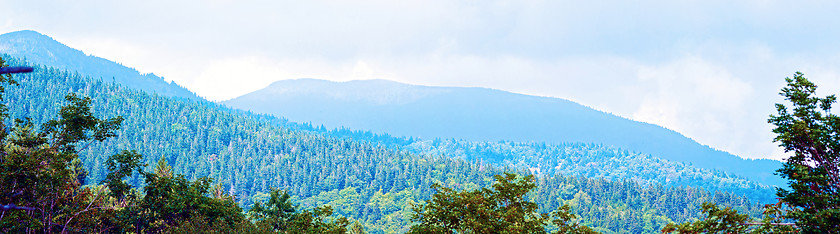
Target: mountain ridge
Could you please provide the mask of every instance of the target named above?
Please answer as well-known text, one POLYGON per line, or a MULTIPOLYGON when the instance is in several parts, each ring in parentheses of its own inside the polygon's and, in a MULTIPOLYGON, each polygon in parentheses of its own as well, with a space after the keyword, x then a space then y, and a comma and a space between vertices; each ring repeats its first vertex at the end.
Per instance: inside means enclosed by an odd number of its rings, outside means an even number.
POLYGON ((603 143, 638 152, 646 153, 669 160, 688 163, 705 169, 716 169, 741 175, 764 184, 782 186, 783 182, 771 173, 781 166, 781 162, 767 159, 745 159, 700 143, 677 132, 654 124, 636 121, 592 108, 564 99, 520 94, 494 89, 471 87, 467 88, 412 85, 386 80, 362 80, 335 82, 308 78, 277 81, 262 89, 221 103, 234 108, 284 117, 294 122, 306 122, 331 128, 350 128, 407 137, 418 137, 426 139, 447 138, 484 141, 511 140, 525 142, 586 142, 603 143))
MULTIPOLYGON (((293 81, 306 84, 308 88, 290 84, 288 80, 274 82, 266 88, 242 96, 247 96, 261 91, 289 87, 286 91, 274 93, 294 97, 309 97, 290 100, 277 106, 284 108, 280 111, 254 111, 283 117, 296 122, 308 122, 327 125, 331 128, 344 127, 432 139, 437 138, 450 138, 487 141, 510 140, 525 142, 591 142, 612 145, 633 151, 647 153, 672 161, 693 163, 701 168, 716 169, 741 174, 746 170, 746 177, 765 184, 780 185, 782 181, 772 174, 780 163, 767 160, 745 160, 700 144, 674 131, 651 124, 634 121, 559 98, 530 96, 492 89, 474 87, 466 88, 409 85, 387 80, 352 81, 337 83, 314 79, 299 79, 293 81), (670 140, 660 145, 677 145, 690 146, 706 153, 675 154, 673 150, 663 150, 632 139, 651 132, 659 134, 650 141, 670 140), (346 120, 365 120, 365 125, 330 122, 324 116, 346 120), (636 126, 631 130, 615 131, 622 123, 628 121, 636 126), (553 122, 585 123, 551 127, 534 123, 546 124, 553 122), (417 127, 416 132, 386 128, 395 126, 417 127), (534 109, 552 110, 553 115, 533 114, 534 109), (457 119, 434 113, 461 113, 457 119), (728 167, 720 168, 713 164, 723 161, 728 167), (599 124, 587 123, 583 120, 594 120, 599 124), (663 134, 678 137, 663 138, 663 134), (757 162, 762 166, 756 166, 750 162, 757 162), (459 131, 467 134, 452 134, 459 131), (706 161, 698 160, 706 156, 706 161), (559 112, 551 108, 564 110, 559 112)), ((152 74, 141 74, 135 70, 122 65, 66 46, 49 37, 34 31, 26 30, 0 35, 0 51, 35 63, 81 73, 86 76, 102 79, 110 76, 116 82, 128 87, 165 96, 204 100, 174 83, 169 83, 152 74)), ((251 107, 277 102, 272 99, 263 99, 251 107)), ((241 97, 221 103, 232 106, 241 97)))
POLYGON ((103 79, 110 79, 127 87, 139 89, 148 92, 171 97, 177 97, 195 100, 204 100, 189 90, 173 82, 167 82, 162 78, 151 73, 142 74, 137 70, 103 58, 86 54, 82 51, 67 46, 46 35, 30 30, 21 30, 0 35, 0 53, 5 53, 34 63, 66 70, 78 72, 87 76, 103 79))
MULTIPOLYGON (((101 182, 108 172, 102 165, 107 156, 121 149, 131 149, 141 153, 148 170, 159 158, 165 158, 175 173, 183 174, 192 179, 208 176, 218 183, 241 204, 250 204, 263 198, 271 188, 281 188, 299 196, 301 206, 306 208, 326 204, 336 207, 336 214, 362 221, 369 233, 401 233, 410 225, 409 216, 413 204, 428 199, 434 191, 430 185, 439 183, 446 187, 469 189, 489 186, 491 175, 506 171, 526 173, 529 168, 515 167, 495 167, 470 160, 470 155, 510 157, 494 151, 502 151, 528 157, 542 164, 553 164, 544 159, 575 165, 574 169, 592 172, 612 172, 609 168, 617 168, 617 173, 607 178, 584 173, 576 175, 565 170, 538 179, 540 189, 533 196, 549 212, 566 203, 589 225, 605 232, 657 233, 665 223, 687 221, 698 217, 701 202, 707 201, 747 210, 754 216, 759 214, 761 208, 750 198, 770 193, 766 187, 718 173, 700 173, 689 166, 592 144, 549 147, 537 144, 500 143, 494 144, 446 141, 416 141, 412 143, 417 154, 404 153, 384 147, 375 141, 371 143, 296 129, 281 117, 254 114, 228 108, 214 102, 197 102, 153 94, 103 79, 80 75, 85 71, 58 69, 10 57, 10 66, 35 66, 34 73, 14 75, 21 85, 8 88, 4 101, 10 108, 10 118, 30 118, 36 124, 54 117, 64 103, 60 101, 69 92, 92 98, 92 112, 105 117, 124 116, 125 120, 116 137, 103 144, 95 144, 80 153, 80 159, 88 170, 86 179, 90 185, 101 182), (471 145, 457 149, 473 149, 463 152, 467 161, 434 153, 446 151, 453 144, 471 145), (696 181, 701 186, 669 186, 657 181, 664 176, 696 181), (649 177, 654 186, 644 186, 634 181, 633 176, 649 177), (738 192, 744 190, 758 192, 748 198, 738 192), (708 183, 731 189, 727 191, 716 190, 708 183), (587 166, 595 160, 599 162, 613 165, 587 166), (535 149, 546 151, 532 155, 535 149), (510 151, 504 148, 517 148, 522 150, 510 151), (651 159, 646 162, 632 157, 651 159)), ((140 175, 136 174, 126 181, 140 187, 140 175)), ((382 92, 388 94, 400 95, 406 92, 382 92)), ((367 89, 356 92, 371 94, 367 89)))

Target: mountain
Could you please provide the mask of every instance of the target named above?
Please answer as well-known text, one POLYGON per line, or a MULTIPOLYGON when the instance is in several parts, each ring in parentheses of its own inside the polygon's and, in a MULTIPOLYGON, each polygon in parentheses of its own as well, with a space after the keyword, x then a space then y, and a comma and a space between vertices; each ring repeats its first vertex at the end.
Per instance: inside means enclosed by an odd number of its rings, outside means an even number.
MULTIPOLYGON (((712 171, 699 170, 672 162, 661 162, 649 157, 635 153, 616 153, 627 149, 610 149, 599 146, 589 147, 554 145, 536 147, 529 145, 499 142, 471 142, 460 140, 441 145, 419 139, 404 139, 380 135, 375 139, 352 133, 348 135, 346 131, 320 131, 331 136, 352 138, 386 146, 394 150, 415 154, 446 155, 470 161, 479 160, 503 167, 534 168, 547 175, 552 175, 556 172, 566 175, 591 176, 618 180, 629 179, 645 185, 657 183, 672 186, 689 186, 747 194, 757 186, 742 179, 712 171), (639 164, 659 165, 664 168, 687 168, 658 173, 652 172, 650 166, 630 172, 620 172, 621 168, 634 168, 639 164), (587 165, 612 165, 596 171, 587 165), (698 180, 696 174, 709 174, 698 180), (569 150, 587 153, 562 153, 569 150)), ((18 57, 35 64, 40 61, 60 69, 78 73, 83 76, 98 78, 106 83, 113 81, 129 89, 136 89, 171 97, 184 97, 192 99, 201 99, 174 83, 170 84, 152 75, 141 75, 135 70, 102 58, 85 55, 80 51, 66 46, 49 37, 33 31, 21 31, 0 35, 0 51, 15 51, 18 57), (109 76, 115 79, 100 79, 109 76)), ((289 100, 284 106, 298 106, 298 111, 290 111, 286 114, 274 114, 308 122, 308 118, 294 115, 309 110, 318 110, 324 113, 335 112, 352 113, 350 106, 333 100, 354 100, 361 103, 372 103, 377 106, 400 105, 409 106, 424 98, 428 104, 428 97, 436 96, 440 99, 469 100, 472 94, 466 93, 459 97, 441 96, 442 94, 459 92, 462 88, 445 88, 413 86, 382 80, 342 83, 349 86, 340 92, 336 88, 326 89, 324 84, 338 84, 310 79, 279 82, 271 86, 282 93, 292 93, 299 96, 320 92, 322 97, 331 97, 312 108, 307 104, 312 100, 289 100), (284 82, 296 82, 302 85, 283 85, 284 82)), ((318 132, 317 128, 313 128, 281 118, 272 118, 266 121, 288 128, 314 131, 318 132)), ((431 139, 441 130, 454 129, 466 120, 444 121, 439 124, 424 124, 434 127, 448 123, 448 126, 421 136, 431 139)), ((344 120, 359 122, 370 116, 346 116, 336 118, 337 126, 344 120)), ((498 92, 523 99, 532 97, 484 89, 466 89, 475 93, 498 92)), ((577 112, 582 113, 589 109, 565 100, 544 99, 551 101, 561 101, 569 106, 578 108, 577 112)), ((436 111, 432 103, 419 110, 418 116, 436 111)), ((399 120, 410 119, 414 114, 409 110, 401 110, 409 116, 393 118, 399 120)), ((581 118, 599 117, 600 112, 594 112, 581 118)), ((378 130, 373 125, 356 128, 378 130)), ((476 134, 470 139, 496 139, 492 138, 476 138, 483 135, 476 134)), ((767 195, 749 196, 761 200, 767 195)), ((370 110, 374 117, 382 111, 370 110)), ((511 136, 499 139, 518 140, 511 136)), ((366 114, 364 108, 355 114, 366 114)), ((511 121, 506 119, 497 121, 501 123, 511 121)), ((500 102, 509 97, 498 97, 500 102)), ((411 126, 398 122, 392 124, 411 126)), ((304 112, 306 117, 314 114, 304 112)), ((50 86, 42 85, 44 89, 50 86)), ((586 143, 595 141, 580 141, 586 143)))
MULTIPOLYGON (((147 171, 152 171, 157 160, 164 156, 174 172, 192 180, 207 175, 246 208, 255 201, 265 201, 271 188, 284 189, 294 196, 295 203, 306 209, 325 204, 333 207, 336 213, 361 222, 368 233, 404 233, 411 224, 412 206, 430 198, 436 191, 429 186, 435 184, 458 189, 473 189, 490 186, 493 175, 503 171, 527 173, 527 168, 505 168, 449 157, 409 154, 389 149, 379 144, 284 127, 284 120, 272 116, 242 113, 211 102, 199 102, 151 94, 100 79, 94 79, 61 70, 36 65, 35 72, 13 75, 20 85, 7 86, 2 103, 8 106, 10 118, 25 119, 36 125, 56 117, 65 95, 72 93, 91 98, 91 113, 100 118, 123 116, 125 120, 114 138, 86 145, 78 156, 88 173, 83 180, 89 185, 102 183, 108 172, 104 164, 109 155, 125 150, 133 150, 142 155, 147 171)), ((660 183, 642 185, 624 177, 617 177, 613 180, 558 174, 549 176, 540 174, 536 182, 538 187, 530 197, 543 208, 540 212, 552 211, 567 203, 582 223, 604 233, 658 233, 665 224, 671 222, 684 222, 701 218, 702 202, 711 202, 743 211, 755 217, 761 214, 761 206, 754 200, 728 191, 695 187, 666 186, 660 183)), ((680 163, 666 162, 595 145, 573 144, 556 146, 508 144, 467 147, 481 151, 494 150, 506 151, 507 146, 527 151, 534 147, 563 153, 546 152, 543 156, 570 164, 611 161, 615 164, 624 164, 621 160, 632 157, 636 165, 618 165, 628 167, 620 172, 646 177, 648 173, 676 174, 677 178, 700 181, 704 184, 738 181, 737 178, 717 177, 716 173, 702 173, 680 163)), ((442 148, 465 143, 442 141, 424 146, 422 142, 414 142, 416 148, 442 148)), ((574 167, 578 170, 600 173, 617 165, 574 167)), ((139 188, 143 187, 143 175, 135 174, 125 180, 139 188)), ((27 65, 20 60, 1 54, 13 66, 27 65)), ((18 130, 22 121, 15 127, 10 120, 6 125, 18 130)), ((738 186, 731 183, 720 183, 725 187, 738 186)))
POLYGON ((166 82, 163 78, 150 74, 141 74, 136 70, 102 58, 85 54, 81 51, 69 47, 47 36, 34 31, 24 30, 0 35, 0 53, 5 53, 15 57, 22 58, 33 63, 70 71, 77 72, 83 75, 108 80, 112 80, 127 87, 142 90, 148 92, 170 97, 178 97, 196 100, 204 100, 191 92, 173 82, 166 82))
MULTIPOLYGON (((734 156, 701 145, 672 131, 653 125, 635 122, 601 112, 561 99, 536 97, 478 88, 453 88, 414 86, 381 80, 338 83, 308 79, 277 82, 262 90, 225 102, 236 108, 285 117, 293 121, 321 124, 334 128, 343 126, 355 129, 364 129, 404 136, 413 136, 430 139, 439 138, 453 138, 486 141, 498 140, 601 143, 652 155, 674 161, 690 163, 701 168, 717 169, 738 174, 765 184, 778 185, 782 182, 771 173, 780 165, 774 160, 741 160, 734 156)), ((105 80, 111 80, 127 87, 165 96, 204 100, 186 89, 152 74, 141 74, 135 70, 105 59, 85 54, 81 51, 66 46, 43 34, 29 30, 0 34, 0 52, 32 62, 105 80)))
MULTIPOLYGON (((436 191, 429 186, 436 184, 458 189, 472 189, 489 186, 493 175, 505 171, 525 174, 538 169, 537 189, 533 198, 547 212, 568 203, 584 224, 606 233, 657 233, 667 222, 683 222, 699 218, 701 204, 707 201, 745 211, 754 216, 760 215, 761 208, 756 201, 773 190, 743 179, 612 147, 595 144, 556 144, 500 142, 469 142, 461 140, 416 140, 378 135, 359 140, 341 130, 329 131, 315 130, 282 118, 233 110, 219 104, 148 93, 104 78, 85 76, 92 71, 56 69, 0 53, 12 66, 35 65, 35 72, 12 76, 20 85, 8 86, 2 103, 8 106, 10 119, 25 119, 36 125, 55 117, 64 102, 63 98, 68 92, 90 97, 93 115, 106 118, 122 115, 125 119, 115 138, 85 146, 79 158, 89 173, 84 180, 88 184, 100 184, 108 170, 103 165, 109 155, 124 149, 134 150, 143 155, 147 170, 151 170, 159 158, 165 157, 175 172, 191 179, 208 176, 218 183, 244 207, 266 198, 271 188, 280 188, 288 191, 303 209, 326 204, 336 208, 336 213, 360 221, 369 233, 402 233, 411 223, 412 205, 427 199, 436 191), (513 161, 525 164, 496 166, 486 164, 484 161, 513 161), (388 145, 393 143, 403 148, 397 150, 388 145), (542 167, 528 168, 535 163, 542 167)), ((136 173, 125 181, 142 188, 142 176, 136 173)), ((376 94, 365 98, 374 99, 382 95, 376 94)), ((371 132, 355 132, 366 136, 371 132)), ((99 69, 93 66, 81 69, 99 69)), ((7 120, 7 127, 14 123, 7 120)))
POLYGON ((411 85, 383 80, 371 80, 336 82, 312 79, 280 80, 263 89, 223 102, 230 107, 284 117, 295 122, 310 122, 314 125, 323 125, 328 128, 346 128, 370 130, 374 132, 429 139, 450 138, 480 141, 510 140, 524 142, 546 142, 553 143, 576 142, 606 144, 633 151, 645 153, 668 160, 688 163, 696 167, 719 170, 732 174, 739 175, 764 184, 782 186, 783 181, 772 173, 781 166, 781 162, 773 160, 749 160, 703 145, 674 131, 656 125, 634 121, 590 108, 567 100, 556 98, 531 96, 484 88, 435 87, 411 85))

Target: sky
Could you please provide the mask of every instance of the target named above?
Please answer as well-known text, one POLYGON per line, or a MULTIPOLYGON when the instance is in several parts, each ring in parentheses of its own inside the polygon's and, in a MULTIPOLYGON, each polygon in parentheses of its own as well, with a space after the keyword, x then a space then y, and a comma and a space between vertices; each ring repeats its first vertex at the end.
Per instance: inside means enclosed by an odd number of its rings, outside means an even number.
POLYGON ((746 158, 784 159, 785 154, 775 143, 767 117, 775 112, 774 104, 785 101, 777 94, 784 85, 784 79, 799 70, 819 86, 819 95, 840 94, 840 3, 833 1, 706 0, 698 1, 494 1, 425 0, 421 1, 238 1, 227 0, 183 1, 81 1, 0 0, 0 33, 27 29, 41 32, 69 46, 175 82, 212 101, 227 100, 264 87, 280 79, 313 78, 337 81, 383 79, 419 85, 493 88, 518 93, 563 98, 630 119, 656 124, 679 132, 703 144, 746 158))

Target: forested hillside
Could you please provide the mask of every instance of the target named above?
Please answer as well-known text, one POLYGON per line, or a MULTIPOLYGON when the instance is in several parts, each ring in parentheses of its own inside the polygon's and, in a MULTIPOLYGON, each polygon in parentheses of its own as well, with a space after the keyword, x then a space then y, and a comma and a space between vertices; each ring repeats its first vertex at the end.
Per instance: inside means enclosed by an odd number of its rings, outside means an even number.
POLYGON ((165 96, 186 98, 196 100, 203 100, 192 92, 173 82, 167 82, 161 77, 151 74, 142 74, 136 70, 102 58, 86 54, 81 51, 71 48, 47 36, 31 30, 24 30, 0 35, 0 53, 5 53, 38 64, 46 64, 52 67, 82 74, 89 77, 113 81, 128 87, 165 96))
POLYGON ((462 139, 472 141, 501 141, 562 143, 569 142, 594 143, 614 146, 631 151, 640 152, 671 161, 690 164, 698 168, 719 170, 768 185, 783 186, 783 181, 771 173, 782 165, 779 161, 763 159, 757 160, 745 159, 701 144, 672 130, 655 125, 635 121, 591 108, 565 99, 525 95, 484 88, 436 87, 404 84, 385 80, 362 80, 343 82, 309 79, 278 81, 263 89, 223 102, 235 108, 284 117, 297 122, 310 122, 314 125, 324 125, 329 129, 344 127, 356 130, 366 130, 403 137, 417 137, 425 139, 444 138, 462 139))
MULTIPOLYGON (((283 121, 272 117, 244 114, 210 103, 168 98, 50 68, 37 67, 33 73, 15 76, 20 85, 7 88, 6 101, 12 118, 30 118, 37 123, 56 114, 66 93, 78 93, 92 98, 93 112, 104 117, 121 116, 125 118, 117 137, 85 149, 80 156, 89 173, 86 183, 99 184, 107 172, 102 166, 108 156, 120 149, 132 149, 145 156, 143 160, 151 170, 162 155, 177 173, 185 174, 190 179, 208 175, 223 184, 224 190, 237 197, 239 203, 247 207, 257 200, 265 199, 271 187, 287 189, 303 207, 311 207, 321 204, 331 204, 339 214, 362 222, 370 233, 401 233, 409 227, 410 206, 429 198, 432 192, 430 186, 435 183, 459 189, 471 189, 489 185, 493 175, 509 169, 528 174, 528 168, 499 168, 485 163, 448 156, 419 155, 394 150, 387 146, 345 138, 339 138, 281 127, 283 121)), ((558 170, 556 174, 542 173, 537 182, 538 190, 529 197, 547 210, 554 210, 561 204, 571 204, 573 212, 579 214, 581 222, 601 231, 634 233, 643 232, 657 232, 665 223, 687 221, 699 217, 702 201, 714 201, 721 205, 736 207, 753 215, 760 213, 759 203, 725 192, 711 192, 701 189, 666 186, 646 182, 643 186, 631 178, 606 180, 561 175, 566 171, 558 170)), ((572 145, 552 146, 567 151, 568 157, 591 157, 573 151, 600 150, 592 145, 572 145)), ((139 186, 144 186, 138 175, 128 181, 139 186)), ((22 61, 3 55, 13 65, 21 65, 22 61)))
POLYGON ((700 169, 681 163, 669 161, 643 154, 597 144, 571 143, 555 144, 519 143, 506 141, 496 142, 467 142, 449 139, 441 141, 422 141, 413 143, 403 148, 408 152, 419 154, 455 156, 469 161, 485 159, 500 161, 497 165, 508 165, 515 168, 529 168, 531 172, 546 176, 563 175, 572 175, 590 178, 602 178, 613 181, 629 180, 644 185, 663 184, 667 186, 687 186, 704 188, 712 191, 717 190, 733 192, 768 203, 775 200, 774 189, 728 173, 714 170, 700 169))
POLYGON ((633 152, 614 147, 591 143, 561 143, 557 144, 537 143, 524 143, 509 141, 488 141, 482 142, 451 139, 443 139, 423 140, 418 138, 394 137, 388 134, 375 134, 369 131, 355 131, 342 128, 330 130, 292 122, 284 122, 285 126, 325 133, 333 136, 381 144, 392 149, 413 154, 434 156, 443 155, 459 158, 469 161, 479 161, 499 167, 518 168, 526 168, 533 173, 546 176, 561 175, 570 175, 591 178, 602 178, 613 181, 629 180, 644 185, 662 184, 666 186, 687 186, 703 188, 709 190, 719 190, 747 196, 748 198, 770 204, 776 200, 775 190, 771 187, 757 183, 741 177, 717 170, 700 169, 683 163, 669 161, 641 153, 633 152))

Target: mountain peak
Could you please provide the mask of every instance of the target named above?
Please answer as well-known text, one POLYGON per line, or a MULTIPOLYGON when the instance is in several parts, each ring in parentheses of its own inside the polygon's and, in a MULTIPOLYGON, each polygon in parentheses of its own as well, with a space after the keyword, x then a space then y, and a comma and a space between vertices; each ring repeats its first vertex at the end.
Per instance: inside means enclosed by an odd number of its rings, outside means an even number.
POLYGON ((250 94, 246 94, 247 98, 251 98, 258 99, 272 97, 278 95, 290 97, 295 96, 308 96, 313 95, 335 100, 346 100, 350 99, 360 101, 381 105, 386 104, 407 103, 434 94, 444 92, 448 92, 449 89, 444 87, 433 87, 412 85, 383 79, 367 80, 355 80, 339 82, 319 79, 307 78, 300 79, 280 80, 271 84, 267 87, 250 94))
POLYGON ((400 82, 383 79, 354 80, 346 81, 333 81, 321 79, 313 78, 300 78, 296 79, 279 80, 272 83, 267 87, 280 87, 285 86, 290 84, 301 85, 326 85, 349 84, 354 84, 375 85, 390 85, 403 86, 407 86, 410 84, 400 83, 400 82))
POLYGON ((282 116, 294 122, 306 122, 331 128, 343 127, 407 137, 464 139, 470 141, 490 141, 509 140, 525 142, 545 142, 554 143, 577 142, 590 142, 615 146, 633 151, 649 153, 654 156, 673 161, 689 163, 700 168, 721 170, 768 184, 780 184, 770 172, 778 167, 778 162, 745 160, 733 155, 704 146, 674 131, 655 125, 634 121, 593 109, 564 99, 532 96, 485 88, 436 87, 405 84, 386 80, 362 80, 339 82, 311 79, 278 81, 266 88, 223 102, 229 106, 258 113, 282 116))
POLYGON ((79 50, 67 46, 44 34, 30 30, 23 30, 0 35, 0 52, 16 58, 23 59, 30 63, 75 72, 93 78, 112 80, 127 87, 167 96, 202 100, 198 96, 178 85, 164 80, 160 77, 150 74, 141 74, 136 70, 106 59, 86 54, 79 50))
POLYGON ((84 55, 81 51, 67 46, 61 43, 49 36, 33 30, 23 30, 19 31, 11 32, 0 35, 0 45, 4 45, 1 52, 8 53, 12 55, 17 52, 33 52, 33 50, 46 50, 54 52, 63 51, 66 53, 78 53, 84 55))
POLYGON ((0 37, 8 36, 21 37, 43 37, 51 39, 50 37, 33 30, 19 30, 21 31, 16 31, 7 33, 0 35, 0 37))
POLYGON ((68 69, 64 67, 57 67, 61 56, 71 56, 75 57, 82 56, 86 56, 82 52, 66 46, 50 37, 35 31, 29 30, 23 30, 0 35, 0 52, 6 53, 14 57, 25 58, 29 61, 49 66, 54 66, 61 69, 68 69))

